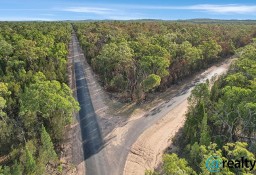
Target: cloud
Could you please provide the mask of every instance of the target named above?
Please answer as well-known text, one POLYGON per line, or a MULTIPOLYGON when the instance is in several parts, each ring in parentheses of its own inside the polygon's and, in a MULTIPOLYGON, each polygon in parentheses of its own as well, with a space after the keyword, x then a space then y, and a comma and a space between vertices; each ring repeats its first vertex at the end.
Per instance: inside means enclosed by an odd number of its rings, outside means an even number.
POLYGON ((131 9, 127 8, 125 7, 127 6, 118 7, 114 5, 110 7, 112 8, 104 7, 74 7, 61 9, 61 11, 72 12, 78 13, 93 14, 99 15, 106 19, 117 20, 124 20, 137 19, 141 19, 144 17, 142 13, 139 13, 135 12, 131 13, 131 9))
POLYGON ((187 9, 195 10, 199 10, 211 12, 218 13, 234 13, 241 14, 256 13, 256 6, 238 5, 231 4, 229 5, 215 5, 207 4, 204 4, 200 5, 188 6, 187 9))
POLYGON ((140 5, 135 5, 124 4, 120 5, 105 5, 105 7, 75 7, 65 8, 60 11, 64 11, 82 13, 88 13, 100 15, 110 15, 118 17, 120 13, 120 11, 126 11, 127 14, 134 10, 189 10, 206 12, 210 12, 222 14, 246 14, 250 13, 251 14, 256 13, 256 5, 250 5, 252 6, 247 5, 231 4, 222 5, 210 4, 201 4, 186 6, 156 6, 144 5, 146 6, 140 5))
POLYGON ((70 8, 66 8, 61 11, 65 11, 69 12, 84 13, 89 13, 102 15, 111 13, 115 11, 114 9, 107 8, 91 7, 72 7, 70 8))
POLYGON ((256 13, 256 5, 249 6, 247 5, 229 4, 224 5, 206 4, 197 4, 199 5, 183 6, 133 6, 133 8, 141 9, 158 10, 196 10, 208 12, 221 13, 245 14, 252 13, 256 13))
POLYGON ((196 10, 208 12, 221 13, 235 13, 239 14, 256 13, 256 5, 249 5, 229 4, 222 5, 212 4, 195 4, 197 5, 181 6, 156 6, 144 5, 146 6, 140 5, 113 5, 115 8, 129 10, 133 9, 150 10, 196 10))

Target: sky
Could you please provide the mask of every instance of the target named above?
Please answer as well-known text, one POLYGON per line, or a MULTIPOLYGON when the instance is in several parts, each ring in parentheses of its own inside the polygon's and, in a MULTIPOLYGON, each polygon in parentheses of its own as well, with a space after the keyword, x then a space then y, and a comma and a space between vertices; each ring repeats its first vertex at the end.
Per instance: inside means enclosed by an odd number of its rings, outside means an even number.
POLYGON ((182 19, 208 18, 215 19, 249 19, 256 20, 256 0, 224 0, 208 0, 210 1, 196 0, 191 1, 185 0, 122 0, 124 1, 116 0, 0 0, 0 21, 28 21, 41 20, 45 21, 68 20, 86 20, 90 19, 97 20, 102 20, 106 19, 113 20, 149 19, 175 20, 182 19))

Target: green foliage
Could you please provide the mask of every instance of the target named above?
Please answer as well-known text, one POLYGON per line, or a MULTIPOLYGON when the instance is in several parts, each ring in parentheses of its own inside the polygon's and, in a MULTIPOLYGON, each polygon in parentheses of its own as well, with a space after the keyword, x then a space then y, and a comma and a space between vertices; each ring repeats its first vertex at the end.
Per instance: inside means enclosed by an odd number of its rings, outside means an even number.
POLYGON ((44 121, 50 124, 52 132, 52 136, 56 139, 62 138, 63 130, 65 125, 70 124, 72 119, 72 114, 77 111, 78 111, 79 107, 77 102, 73 99, 71 90, 69 88, 66 84, 62 84, 55 80, 51 81, 46 81, 42 73, 35 76, 35 82, 26 88, 24 93, 21 96, 20 103, 21 105, 20 114, 25 125, 28 129, 32 127, 32 128, 36 125, 41 125, 44 121))
POLYGON ((215 40, 210 39, 209 41, 206 41, 202 43, 203 44, 198 47, 202 50, 202 51, 204 58, 208 60, 212 58, 212 59, 217 57, 219 53, 220 53, 222 48, 221 47, 215 40))
POLYGON ((207 123, 208 117, 206 112, 205 111, 204 102, 202 102, 203 112, 203 117, 201 125, 200 138, 200 145, 204 145, 208 146, 209 145, 211 140, 209 132, 209 128, 207 123))
POLYGON ((200 168, 202 170, 198 171, 201 172, 202 175, 205 174, 210 174, 209 170, 206 168, 205 164, 207 159, 212 156, 217 156, 221 158, 222 156, 222 150, 217 148, 217 144, 213 143, 208 146, 202 145, 200 146, 200 150, 201 154, 200 152, 201 159, 200 168))
POLYGON ((189 102, 192 107, 192 105, 194 106, 198 105, 202 105, 202 107, 203 107, 202 103, 207 104, 207 103, 209 100, 210 91, 209 90, 209 84, 207 83, 202 83, 198 85, 192 90, 191 95, 188 99, 189 102))
POLYGON ((56 152, 55 152, 53 144, 50 136, 47 132, 44 126, 42 126, 41 137, 41 145, 42 145, 39 152, 40 160, 42 163, 46 164, 51 161, 56 161, 58 158, 56 152))
MULTIPOLYGON (((193 174, 208 175, 213 174, 206 168, 206 162, 210 157, 215 156, 219 157, 222 164, 222 160, 226 161, 229 160, 241 159, 241 157, 247 158, 249 160, 254 161, 255 159, 254 154, 247 150, 247 144, 240 142, 232 143, 228 143, 224 145, 222 149, 218 149, 217 144, 213 143, 209 144, 209 146, 202 145, 200 146, 196 141, 186 158, 186 160, 178 157, 176 154, 168 154, 163 157, 163 163, 162 170, 161 174, 193 174), (188 164, 187 161, 185 161, 188 160, 188 164)), ((226 166, 220 169, 221 172, 213 173, 219 175, 225 174, 229 175, 242 174, 252 174, 255 170, 250 172, 248 168, 240 169, 233 169, 226 166)), ((148 172, 148 174, 153 173, 158 173, 156 172, 148 172)))
POLYGON ((11 141, 10 136, 11 138, 13 126, 10 119, 9 119, 4 110, 6 107, 6 100, 9 96, 11 92, 9 91, 6 83, 4 83, 0 82, 0 141, 0 146, 1 148, 0 153, 6 150, 5 148, 11 141))
POLYGON ((200 166, 201 160, 202 162, 202 157, 200 145, 196 142, 195 142, 191 147, 190 149, 189 146, 190 148, 190 145, 187 145, 188 148, 187 149, 189 148, 189 150, 188 159, 186 160, 188 160, 190 165, 193 165, 194 168, 198 173, 201 167, 200 166))
POLYGON ((164 48, 157 44, 153 44, 145 40, 145 43, 143 43, 145 38, 141 35, 142 40, 140 40, 137 42, 132 42, 128 43, 125 39, 114 40, 107 44, 103 45, 101 50, 98 56, 91 59, 92 65, 96 72, 102 76, 102 81, 105 86, 110 90, 121 92, 127 91, 131 98, 140 99, 143 95, 143 91, 147 92, 155 87, 160 85, 161 78, 167 76, 168 74, 167 68, 169 67, 170 63, 168 51, 164 48), (138 50, 137 45, 141 48, 138 50))
POLYGON ((70 41, 72 28, 70 24, 59 22, 49 23, 39 22, 27 22, 21 23, 13 22, 1 22, 0 25, 0 118, 0 147, 1 167, 0 174, 8 175, 11 174, 15 175, 28 174, 48 174, 47 169, 53 165, 48 163, 58 164, 58 157, 54 149, 62 139, 65 126, 71 123, 73 112, 79 110, 78 104, 73 97, 72 92, 66 84, 68 82, 67 75, 67 67, 68 45, 70 41), (41 132, 42 124, 48 127, 41 132), (46 131, 46 130, 52 135, 50 136, 46 131), (42 140, 39 139, 42 135, 42 140))
POLYGON ((147 92, 152 89, 160 85, 161 79, 158 75, 152 74, 150 75, 144 80, 143 80, 142 84, 143 84, 144 91, 147 92))
POLYGON ((170 64, 169 56, 170 58, 170 56, 167 50, 159 45, 148 44, 142 48, 141 53, 140 52, 141 58, 139 59, 139 63, 141 71, 145 74, 151 74, 153 73, 158 75, 161 77, 167 76, 169 73, 167 70, 170 64))
MULTIPOLYGON (((185 149, 181 156, 186 158, 189 165, 200 175, 211 174, 205 166, 205 163, 208 158, 213 155, 220 157, 223 161, 240 159, 243 157, 254 162, 255 158, 255 128, 256 124, 254 119, 256 112, 256 93, 255 78, 256 80, 255 65, 256 45, 253 43, 241 49, 239 49, 240 57, 230 68, 226 75, 219 78, 210 89, 209 84, 207 83, 196 86, 192 91, 189 101, 190 106, 188 111, 183 133, 182 134, 179 145, 181 149, 185 149), (211 144, 210 141, 216 142, 211 144)), ((241 174, 256 174, 255 170, 251 171, 247 168, 240 169, 236 168, 230 168, 226 167, 220 170, 222 171, 214 174, 226 174, 230 175, 241 174)))
POLYGON ((36 168, 36 163, 32 154, 28 148, 26 146, 25 148, 25 153, 26 157, 25 159, 25 163, 24 165, 26 174, 30 175, 35 174, 36 168))
POLYGON ((161 174, 153 171, 146 170, 145 175, 159 175, 161 174))
POLYGON ((12 172, 11 170, 12 173, 10 174, 15 175, 22 175, 23 171, 22 170, 22 165, 17 163, 17 162, 15 159, 14 165, 12 167, 12 172))
POLYGON ((0 166, 0 175, 11 175, 10 168, 7 166, 3 166, 5 167, 0 166))
POLYGON ((119 90, 125 89, 125 87, 127 83, 127 77, 132 69, 133 63, 133 50, 131 49, 126 41, 123 41, 119 43, 111 43, 104 45, 104 46, 99 55, 93 59, 92 60, 92 64, 95 70, 103 76, 103 83, 107 86, 113 87, 118 89, 119 90))
MULTIPOLYGON (((254 25, 242 24, 221 23, 213 24, 208 23, 202 24, 198 24, 182 22, 177 23, 167 22, 158 22, 153 21, 149 22, 102 22, 74 23, 73 25, 78 35, 78 37, 88 61, 99 75, 104 86, 109 91, 118 93, 118 97, 129 98, 134 101, 144 99, 148 93, 154 92, 149 90, 145 92, 142 83, 149 75, 155 74, 162 78, 160 84, 155 90, 164 89, 168 87, 172 84, 216 62, 221 61, 220 57, 226 57, 234 54, 234 50, 249 43, 255 34, 254 25)), ((252 48, 248 48, 248 51, 252 48)))
POLYGON ((55 152, 53 143, 50 136, 47 132, 44 126, 42 126, 41 133, 41 137, 40 144, 38 152, 39 152, 38 155, 40 156, 38 156, 36 164, 37 166, 36 170, 36 174, 45 174, 45 172, 47 172, 46 166, 50 164, 56 164, 58 159, 56 152, 55 152))
POLYGON ((229 85, 234 86, 238 86, 243 87, 247 85, 248 81, 247 77, 245 76, 240 72, 238 73, 232 74, 227 76, 225 79, 225 80, 229 85))
POLYGON ((190 106, 188 111, 186 120, 184 128, 184 139, 185 145, 188 144, 192 145, 196 142, 201 144, 201 140, 204 144, 209 143, 210 140, 209 135, 209 129, 211 129, 207 126, 208 120, 207 111, 205 110, 205 106, 210 105, 210 100, 209 102, 210 96, 209 85, 208 83, 204 83, 196 86, 192 91, 191 95, 188 99, 190 106))
MULTIPOLYGON (((247 150, 247 148, 248 144, 243 142, 238 142, 234 143, 227 143, 223 148, 225 152, 225 158, 227 158, 229 160, 238 160, 242 158, 240 157, 243 157, 251 161, 255 161, 255 157, 254 153, 251 152, 247 150)), ((255 170, 252 172, 250 172, 250 168, 245 168, 243 169, 233 169, 232 171, 237 174, 244 173, 256 173, 256 170, 255 170)))
POLYGON ((187 174, 195 175, 196 174, 193 170, 193 169, 189 167, 187 161, 185 159, 181 159, 175 154, 166 154, 168 155, 164 155, 163 159, 164 165, 163 164, 164 173, 167 174, 179 175, 184 174, 184 175, 187 174))
POLYGON ((59 165, 58 168, 57 168, 59 173, 62 173, 63 169, 62 165, 59 165))
MULTIPOLYGON (((1 103, 0 108, 2 114, 3 112, 2 111, 5 106, 6 101, 3 99, 6 97, 9 95, 10 95, 10 91, 8 91, 8 84, 0 82, 0 95, 1 99, 0 97, 1 102, 0 105, 1 103)), ((3 113, 2 115, 4 115, 3 113)))
POLYGON ((13 53, 13 49, 12 45, 7 42, 4 40, 0 40, 0 58, 6 58, 6 57, 11 55, 13 53))

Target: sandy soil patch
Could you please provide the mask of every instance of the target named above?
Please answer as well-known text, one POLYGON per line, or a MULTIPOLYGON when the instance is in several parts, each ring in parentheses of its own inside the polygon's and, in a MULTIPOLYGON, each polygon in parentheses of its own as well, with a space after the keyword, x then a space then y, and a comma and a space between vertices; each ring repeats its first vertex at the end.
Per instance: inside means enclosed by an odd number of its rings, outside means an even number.
POLYGON ((157 165, 161 162, 164 151, 172 142, 171 138, 178 132, 179 128, 183 126, 185 119, 185 114, 188 105, 186 100, 180 104, 174 109, 168 113, 165 117, 148 129, 140 136, 136 142, 132 147, 129 155, 128 156, 124 171, 124 175, 144 175, 145 170, 152 170, 157 167, 157 165))

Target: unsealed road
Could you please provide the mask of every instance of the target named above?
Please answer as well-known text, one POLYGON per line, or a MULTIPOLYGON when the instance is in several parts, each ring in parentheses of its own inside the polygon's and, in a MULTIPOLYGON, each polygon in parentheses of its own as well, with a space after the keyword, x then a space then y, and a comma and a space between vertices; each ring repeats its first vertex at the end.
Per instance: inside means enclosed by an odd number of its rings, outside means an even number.
POLYGON ((152 110, 148 112, 145 116, 132 121, 126 124, 127 132, 122 137, 122 142, 119 144, 112 144, 111 139, 106 144, 101 136, 100 128, 97 121, 97 117, 95 113, 88 88, 87 79, 92 78, 85 74, 85 69, 89 66, 85 62, 85 58, 81 50, 75 34, 72 35, 73 47, 73 53, 75 72, 76 77, 77 95, 81 109, 79 113, 80 117, 80 125, 82 134, 84 155, 86 164, 86 175, 122 175, 127 157, 133 144, 144 131, 165 116, 170 111, 176 108, 180 104, 186 100, 194 86, 199 83, 211 78, 216 74, 219 75, 223 73, 227 70, 227 65, 218 67, 214 66, 204 73, 199 76, 184 88, 179 91, 174 97, 156 107, 152 110))
MULTIPOLYGON (((123 174, 124 169, 128 154, 131 150, 132 146, 137 140, 141 134, 156 123, 161 121, 162 118, 166 116, 166 114, 175 109, 182 103, 190 96, 192 90, 197 84, 205 82, 207 79, 211 79, 213 77, 217 75, 220 75, 226 72, 230 63, 226 63, 218 67, 214 66, 210 68, 203 73, 198 76, 192 82, 188 84, 183 88, 179 90, 179 91, 174 97, 170 97, 170 99, 159 105, 147 113, 142 117, 134 121, 133 122, 129 128, 124 138, 124 142, 123 143, 120 147, 121 151, 120 150, 121 156, 119 158, 120 162, 119 169, 119 175, 123 174)), ((177 118, 173 115, 173 119, 177 118)), ((172 126, 173 128, 178 126, 172 126)), ((144 153, 142 149, 142 154, 144 153)))

